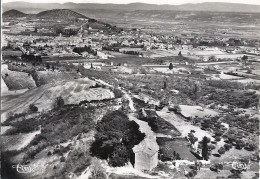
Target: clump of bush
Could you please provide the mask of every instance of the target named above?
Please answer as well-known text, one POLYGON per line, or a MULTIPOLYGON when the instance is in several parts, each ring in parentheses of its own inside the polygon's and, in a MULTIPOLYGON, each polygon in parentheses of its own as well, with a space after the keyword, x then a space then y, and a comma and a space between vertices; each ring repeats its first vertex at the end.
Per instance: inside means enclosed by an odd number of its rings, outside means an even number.
POLYGON ((223 154, 227 151, 226 150, 224 147, 221 147, 218 151, 218 153, 222 155, 223 154))
POLYGON ((60 108, 64 106, 64 99, 60 96, 56 98, 53 104, 53 108, 56 109, 60 108))
POLYGON ((134 162, 134 154, 132 148, 143 140, 146 134, 141 133, 139 129, 139 125, 133 121, 129 121, 127 116, 121 111, 114 111, 105 115, 102 120, 98 122, 96 128, 97 132, 95 135, 95 140, 91 146, 90 150, 93 155, 99 158, 104 159, 109 159, 108 162, 113 167, 119 166, 123 166, 129 161, 134 162))
POLYGON ((191 132, 189 133, 188 134, 188 138, 191 143, 192 144, 194 144, 197 140, 198 142, 198 138, 194 136, 195 135, 191 132))
POLYGON ((115 96, 115 98, 121 98, 123 95, 122 91, 119 89, 115 88, 114 87, 113 92, 115 96))
POLYGON ((214 165, 210 167, 210 170, 217 172, 219 172, 219 170, 223 170, 223 165, 221 164, 216 163, 215 165, 214 163, 214 165))
POLYGON ((63 155, 60 159, 60 162, 65 162, 65 157, 63 155))
POLYGON ((38 107, 33 104, 30 104, 29 107, 30 111, 35 112, 39 111, 38 110, 38 107))

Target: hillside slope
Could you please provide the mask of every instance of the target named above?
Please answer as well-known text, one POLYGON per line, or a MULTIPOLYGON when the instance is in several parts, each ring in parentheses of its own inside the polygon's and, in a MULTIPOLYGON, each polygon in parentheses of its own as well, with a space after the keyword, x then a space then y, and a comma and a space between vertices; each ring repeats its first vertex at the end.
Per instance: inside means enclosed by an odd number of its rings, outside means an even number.
POLYGON ((18 18, 25 17, 28 15, 20 11, 13 9, 10 10, 3 13, 3 18, 18 18))
POLYGON ((53 18, 66 19, 70 19, 83 18, 87 19, 87 17, 83 15, 68 9, 51 9, 53 10, 49 10, 41 12, 37 14, 36 13, 36 17, 41 18, 48 18, 52 19, 53 18))

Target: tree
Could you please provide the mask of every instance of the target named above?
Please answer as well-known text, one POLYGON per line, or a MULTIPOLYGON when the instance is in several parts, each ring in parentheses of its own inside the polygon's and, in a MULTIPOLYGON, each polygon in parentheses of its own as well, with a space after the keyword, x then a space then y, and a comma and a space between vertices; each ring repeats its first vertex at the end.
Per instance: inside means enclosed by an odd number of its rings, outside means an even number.
POLYGON ((208 151, 208 138, 205 136, 204 135, 202 142, 202 156, 204 160, 208 160, 209 156, 208 151))
POLYGON ((210 61, 216 61, 216 56, 212 55, 207 59, 210 61))
POLYGON ((178 152, 176 155, 176 160, 180 160, 181 158, 178 152))
POLYGON ((169 69, 172 70, 173 68, 173 64, 171 62, 169 65, 169 69))
POLYGON ((244 108, 249 108, 251 104, 251 99, 249 98, 245 100, 244 104, 244 108))
POLYGON ((109 159, 108 161, 109 165, 116 166, 123 166, 129 161, 134 162, 134 154, 132 148, 139 143, 144 139, 145 135, 139 131, 139 125, 133 121, 129 121, 127 116, 124 112, 120 111, 114 111, 110 112, 103 117, 101 121, 98 122, 96 128, 97 132, 95 135, 95 140, 92 144, 90 150, 93 155, 98 157, 102 159, 109 159))
POLYGON ((30 111, 35 112, 39 111, 38 110, 38 107, 33 104, 30 104, 29 107, 30 111))
POLYGON ((167 87, 167 83, 168 82, 164 81, 164 85, 163 89, 166 89, 167 87))
POLYGON ((177 113, 181 113, 181 109, 179 105, 175 105, 174 107, 174 111, 177 113))
POLYGON ((49 69, 50 69, 50 64, 48 63, 46 63, 46 68, 49 69))
POLYGON ((95 179, 107 178, 105 176, 105 174, 104 169, 102 167, 100 162, 97 158, 93 158, 95 159, 92 159, 92 170, 91 174, 92 172, 92 177, 95 179))
POLYGON ((64 99, 60 96, 56 98, 54 102, 53 107, 54 109, 59 108, 63 106, 64 106, 64 99))
POLYGON ((218 151, 219 154, 224 154, 226 151, 224 147, 221 147, 218 151))
POLYGON ((115 98, 119 98, 123 96, 123 94, 121 90, 117 88, 115 88, 114 87, 113 92, 115 96, 115 98))
POLYGON ((244 60, 245 65, 246 65, 248 58, 247 54, 246 56, 245 54, 241 59, 242 59, 243 62, 244 60))
POLYGON ((230 144, 224 144, 224 147, 226 151, 230 150, 232 147, 232 145, 230 144))
POLYGON ((60 162, 65 162, 65 157, 63 155, 60 159, 60 162))
POLYGON ((252 74, 252 69, 248 69, 247 72, 248 74, 252 74))
POLYGON ((248 58, 247 54, 246 56, 245 54, 242 58, 243 61, 246 61, 248 58))

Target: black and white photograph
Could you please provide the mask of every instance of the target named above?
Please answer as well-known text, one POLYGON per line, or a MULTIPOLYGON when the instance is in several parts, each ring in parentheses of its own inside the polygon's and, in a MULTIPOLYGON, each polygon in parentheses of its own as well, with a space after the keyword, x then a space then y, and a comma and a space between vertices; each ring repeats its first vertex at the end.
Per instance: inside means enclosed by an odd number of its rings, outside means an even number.
POLYGON ((1 5, 1 157, 1 179, 229 179, 259 179, 260 65, 260 0, 79 0, 2 0, 1 5))

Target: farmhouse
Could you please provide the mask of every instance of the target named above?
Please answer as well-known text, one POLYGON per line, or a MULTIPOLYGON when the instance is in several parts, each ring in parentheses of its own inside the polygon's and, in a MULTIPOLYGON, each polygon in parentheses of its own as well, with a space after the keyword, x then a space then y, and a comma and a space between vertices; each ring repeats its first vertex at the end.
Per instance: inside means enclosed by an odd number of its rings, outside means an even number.
POLYGON ((146 138, 141 142, 137 145, 134 146, 133 150, 135 154, 135 165, 134 167, 139 170, 148 170, 148 171, 153 169, 157 166, 158 162, 158 155, 159 147, 155 140, 152 136, 146 138))

